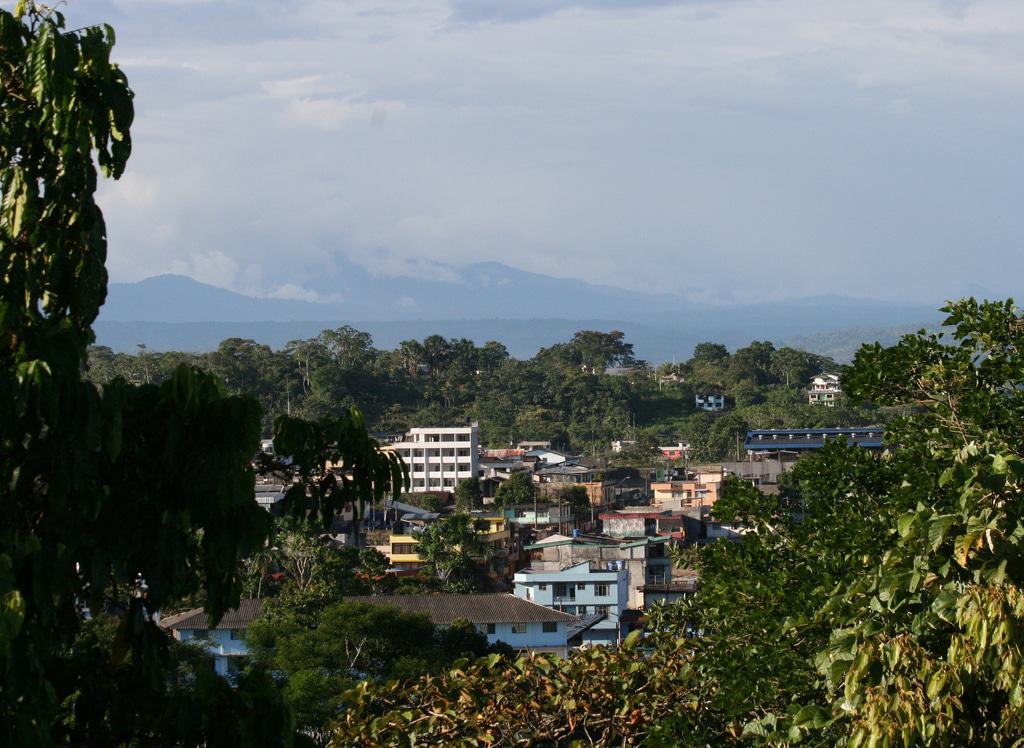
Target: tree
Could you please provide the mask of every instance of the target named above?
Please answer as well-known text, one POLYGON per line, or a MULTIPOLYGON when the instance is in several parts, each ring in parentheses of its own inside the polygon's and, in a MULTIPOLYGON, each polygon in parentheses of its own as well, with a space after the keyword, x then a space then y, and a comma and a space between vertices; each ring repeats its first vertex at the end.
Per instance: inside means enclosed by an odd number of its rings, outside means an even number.
POLYGON ((475 477, 471 477, 460 481, 455 490, 456 504, 458 510, 466 512, 482 508, 482 493, 479 478, 475 477))
POLYGON ((406 612, 394 607, 353 601, 339 601, 330 606, 310 625, 301 625, 288 618, 265 618, 253 624, 247 632, 247 642, 256 663, 274 673, 288 701, 294 707, 300 728, 320 744, 325 744, 330 734, 326 728, 339 715, 345 692, 361 681, 377 683, 393 679, 405 680, 440 671, 461 658, 476 659, 492 653, 507 653, 507 646, 488 646, 487 637, 466 621, 456 620, 446 627, 435 627, 425 614, 406 612))
POLYGON ((819 661, 829 687, 831 718, 859 744, 899 740, 920 745, 1003 745, 1017 741, 1024 730, 1024 702, 1020 688, 1024 671, 1024 603, 1020 591, 1024 583, 1024 442, 1021 437, 1024 420, 1024 322, 1013 301, 980 304, 972 299, 946 306, 945 334, 907 336, 895 347, 862 346, 843 382, 852 396, 890 405, 913 403, 920 412, 890 425, 886 439, 901 446, 893 453, 903 478, 889 486, 887 493, 907 507, 891 526, 887 553, 829 605, 833 634, 819 661))
POLYGON ((537 494, 537 489, 529 472, 524 470, 513 472, 507 479, 497 487, 495 494, 495 503, 502 506, 512 506, 527 503, 533 501, 537 494))
POLYGON ((628 366, 635 363, 633 352, 633 344, 625 342, 625 336, 620 330, 607 333, 587 330, 575 332, 575 334, 569 346, 578 356, 583 366, 593 373, 603 373, 607 367, 614 365, 628 366))
POLYGON ((449 591, 474 591, 481 586, 479 563, 489 558, 489 548, 477 531, 475 521, 467 514, 457 513, 440 519, 430 525, 419 536, 417 552, 423 560, 425 572, 437 577, 449 591))
POLYGON ((409 614, 392 608, 349 602, 337 602, 325 608, 314 620, 304 622, 288 617, 277 616, 256 622, 247 630, 247 642, 257 663, 278 674, 284 693, 295 710, 299 725, 323 740, 320 733, 336 714, 339 697, 358 680, 412 675, 429 671, 432 652, 429 645, 434 635, 433 627, 425 615, 409 614))
MULTIPOLYGON (((98 166, 107 177, 120 177, 131 149, 132 93, 123 72, 109 60, 115 37, 108 25, 65 31, 63 15, 22 0, 13 13, 0 9, 0 264, 4 280, 0 290, 0 486, 0 673, 0 743, 7 745, 89 744, 288 744, 292 737, 290 716, 267 677, 257 671, 231 688, 219 679, 199 677, 194 688, 179 689, 169 636, 156 625, 155 612, 200 595, 213 622, 237 602, 242 583, 239 560, 263 547, 270 530, 270 517, 254 503, 251 459, 259 447, 261 408, 251 397, 226 396, 221 381, 182 365, 165 382, 133 386, 118 377, 99 388, 82 378, 94 321, 106 294, 106 230, 94 198, 98 166), (85 607, 94 616, 111 615, 117 622, 112 642, 85 634, 85 607)), ((299 447, 295 432, 308 432, 311 443, 335 445, 336 458, 352 467, 347 494, 389 491, 395 474, 352 417, 342 435, 284 422, 283 444, 299 447)), ((298 460, 319 453, 312 447, 294 452, 298 460)), ((334 504, 320 493, 320 510, 334 504)))
POLYGON ((709 362, 713 363, 721 361, 729 357, 728 349, 724 345, 710 342, 703 342, 696 345, 693 352, 692 360, 696 362, 709 362))
POLYGON ((590 498, 586 488, 580 485, 570 485, 559 489, 556 495, 559 502, 566 504, 576 511, 587 509, 590 507, 590 498))
POLYGON ((744 348, 737 349, 729 359, 728 369, 730 378, 734 383, 749 382, 753 384, 760 385, 768 383, 771 378, 771 367, 775 350, 773 344, 767 341, 754 341, 744 348))

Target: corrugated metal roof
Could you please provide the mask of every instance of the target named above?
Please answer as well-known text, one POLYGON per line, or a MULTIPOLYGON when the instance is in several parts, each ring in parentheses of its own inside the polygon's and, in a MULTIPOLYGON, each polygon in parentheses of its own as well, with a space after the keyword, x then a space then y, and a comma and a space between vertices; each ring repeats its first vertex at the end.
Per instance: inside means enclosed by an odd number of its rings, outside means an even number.
POLYGON ((870 448, 882 448, 885 432, 884 426, 875 425, 860 427, 785 429, 753 430, 748 432, 744 444, 744 449, 751 452, 764 451, 818 449, 822 448, 826 442, 845 438, 847 443, 870 448))
POLYGON ((594 468, 589 467, 575 463, 567 461, 537 468, 535 472, 538 475, 581 475, 586 473, 595 472, 594 468))
MULTIPOLYGON (((246 629, 248 625, 260 617, 262 610, 262 599, 253 598, 241 600, 238 608, 226 611, 215 628, 220 629, 246 629)), ((198 608, 163 617, 159 624, 162 628, 176 630, 206 630, 210 628, 209 619, 203 608, 198 608)))
POLYGON ((396 607, 408 612, 425 613, 435 625, 449 625, 456 620, 463 619, 475 624, 498 623, 565 622, 576 621, 577 617, 536 604, 511 594, 500 593, 467 594, 444 593, 440 594, 360 596, 347 597, 345 601, 396 607))

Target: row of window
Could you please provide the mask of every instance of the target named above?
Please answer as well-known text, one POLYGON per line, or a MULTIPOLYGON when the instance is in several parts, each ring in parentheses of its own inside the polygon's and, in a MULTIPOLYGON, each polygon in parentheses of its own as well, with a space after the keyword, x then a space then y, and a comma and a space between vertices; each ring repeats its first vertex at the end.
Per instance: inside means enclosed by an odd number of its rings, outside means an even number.
MULTIPOLYGON (((245 629, 230 629, 230 640, 244 641, 245 637, 245 629)), ((192 638, 210 638, 209 630, 198 630, 198 629, 193 632, 192 638)))
POLYGON ((560 610, 571 615, 585 615, 602 614, 607 615, 611 612, 612 606, 604 605, 580 605, 576 606, 571 605, 567 606, 559 606, 560 610))
POLYGON ((453 479, 447 478, 442 481, 437 479, 431 479, 428 486, 422 478, 413 479, 413 488, 429 488, 433 489, 450 488, 455 488, 455 480, 453 479))
MULTIPOLYGON (((511 626, 511 634, 526 634, 528 631, 528 624, 524 623, 513 623, 511 626)), ((492 623, 478 625, 478 632, 493 635, 496 633, 496 624, 492 623)), ((542 622, 542 631, 545 633, 557 633, 557 622, 542 622)))
POLYGON ((471 450, 468 448, 463 448, 425 449, 417 449, 409 447, 400 447, 395 450, 405 458, 416 458, 431 457, 435 458, 442 457, 471 457, 471 450))
POLYGON ((410 469, 414 472, 422 472, 425 466, 429 468, 432 472, 437 471, 454 472, 452 471, 465 472, 469 472, 473 469, 471 463, 451 463, 431 462, 427 463, 417 462, 413 462, 410 469))
MULTIPOLYGON (((587 589, 588 584, 583 582, 575 583, 575 591, 572 587, 572 583, 555 583, 554 588, 554 595, 557 597, 564 597, 570 595, 574 595, 576 590, 583 591, 587 589)), ((598 583, 594 585, 594 592, 595 596, 608 596, 609 592, 609 584, 598 583)), ((548 583, 538 583, 538 589, 542 591, 547 591, 548 583)))
POLYGON ((414 435, 414 440, 430 443, 453 442, 471 442, 471 434, 467 433, 447 434, 435 434, 428 433, 426 434, 418 434, 414 435))

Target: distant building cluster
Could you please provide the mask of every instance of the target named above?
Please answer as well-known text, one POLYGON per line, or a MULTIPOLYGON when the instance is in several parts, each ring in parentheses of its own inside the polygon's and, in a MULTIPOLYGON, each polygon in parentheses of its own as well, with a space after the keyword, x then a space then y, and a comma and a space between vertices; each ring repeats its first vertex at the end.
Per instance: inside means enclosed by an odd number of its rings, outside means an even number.
MULTIPOLYGON (((356 536, 363 545, 377 549, 389 560, 389 575, 413 575, 425 565, 418 546, 424 530, 456 510, 454 494, 462 481, 478 479, 480 508, 469 511, 476 534, 489 550, 487 569, 497 593, 376 596, 358 599, 427 615, 439 627, 460 619, 470 621, 491 643, 503 642, 520 651, 565 653, 577 646, 613 645, 644 624, 645 613, 654 602, 670 602, 699 592, 699 578, 694 571, 673 568, 669 552, 672 547, 725 541, 740 542, 748 529, 741 524, 721 522, 714 513, 727 477, 749 481, 765 493, 776 493, 779 478, 799 457, 839 441, 878 452, 885 448, 882 426, 751 430, 743 442, 746 460, 707 465, 689 464, 690 445, 684 441, 656 448, 667 466, 658 469, 606 468, 601 461, 554 449, 548 440, 523 441, 503 449, 481 448, 478 425, 412 428, 407 434, 382 437, 380 441, 407 463, 411 485, 405 499, 362 508, 358 525, 352 511, 340 513, 331 529, 339 543, 356 536), (500 504, 494 500, 504 482, 524 475, 534 497, 522 504, 500 504), (686 467, 670 467, 675 460, 684 462, 686 467)), ((202 608, 163 618, 161 624, 181 640, 204 638, 215 658, 217 671, 227 675, 237 670, 246 655, 244 628, 261 614, 259 600, 245 600, 212 628, 202 608)), ((832 408, 842 395, 838 374, 822 374, 811 380, 808 402, 832 408)), ((289 486, 270 483, 256 486, 255 501, 276 513, 289 486)), ((716 412, 726 407, 723 395, 697 395, 695 407, 716 412)), ((612 454, 634 449, 637 441, 625 439, 611 443, 612 454)), ((273 444, 265 441, 260 450, 273 455, 273 444)))

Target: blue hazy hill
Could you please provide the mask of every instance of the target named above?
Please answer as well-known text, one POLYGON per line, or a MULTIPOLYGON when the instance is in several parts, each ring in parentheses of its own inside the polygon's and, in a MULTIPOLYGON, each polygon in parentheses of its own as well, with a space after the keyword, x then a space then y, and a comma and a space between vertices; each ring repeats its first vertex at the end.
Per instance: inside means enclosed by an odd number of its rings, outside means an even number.
POLYGON ((401 340, 439 334, 477 341, 500 340, 518 357, 532 356, 539 347, 566 340, 578 329, 622 330, 634 344, 638 357, 657 362, 688 357, 696 343, 710 339, 735 347, 766 338, 780 344, 795 338, 806 342, 828 340, 831 350, 846 349, 857 342, 850 337, 876 328, 905 329, 935 324, 941 317, 933 307, 828 296, 752 304, 720 305, 699 304, 668 294, 647 294, 516 270, 494 262, 464 267, 455 278, 381 278, 362 272, 358 294, 341 289, 342 302, 327 303, 248 296, 201 283, 185 276, 161 275, 135 283, 112 283, 96 326, 99 344, 130 351, 140 342, 155 350, 210 350, 227 337, 251 338, 277 347, 291 340, 312 337, 323 329, 348 324, 371 333, 378 347, 391 348, 401 340))

